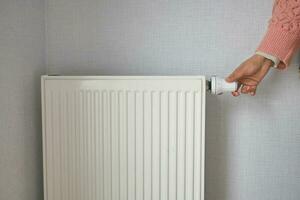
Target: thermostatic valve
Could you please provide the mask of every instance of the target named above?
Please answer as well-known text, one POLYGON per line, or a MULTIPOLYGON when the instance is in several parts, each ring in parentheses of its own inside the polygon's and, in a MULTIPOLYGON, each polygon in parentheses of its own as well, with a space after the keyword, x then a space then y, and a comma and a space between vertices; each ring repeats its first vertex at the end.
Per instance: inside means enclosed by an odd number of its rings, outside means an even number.
POLYGON ((232 92, 236 90, 237 88, 237 82, 229 83, 223 78, 218 77, 213 75, 209 81, 207 81, 207 90, 210 91, 211 94, 220 95, 226 92, 232 92))

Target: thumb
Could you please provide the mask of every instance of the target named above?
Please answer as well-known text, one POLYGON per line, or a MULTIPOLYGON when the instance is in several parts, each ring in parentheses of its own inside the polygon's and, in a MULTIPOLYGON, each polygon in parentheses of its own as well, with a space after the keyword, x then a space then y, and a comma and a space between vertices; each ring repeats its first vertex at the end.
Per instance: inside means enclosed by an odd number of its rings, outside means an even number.
POLYGON ((243 77, 243 73, 242 72, 239 68, 237 69, 226 78, 226 81, 229 82, 233 82, 237 81, 241 78, 243 77))

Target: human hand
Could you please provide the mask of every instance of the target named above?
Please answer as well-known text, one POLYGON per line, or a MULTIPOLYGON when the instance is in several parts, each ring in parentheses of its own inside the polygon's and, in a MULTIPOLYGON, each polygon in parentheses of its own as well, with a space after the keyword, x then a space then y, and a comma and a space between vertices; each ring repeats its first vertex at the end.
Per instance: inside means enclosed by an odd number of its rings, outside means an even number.
POLYGON ((242 93, 245 94, 249 94, 253 97, 256 93, 257 87, 259 83, 260 83, 274 63, 270 60, 262 56, 258 55, 253 55, 253 56, 249 58, 245 61, 229 75, 226 79, 227 82, 237 82, 238 84, 237 90, 233 92, 232 93, 233 96, 239 96, 241 92, 242 93))

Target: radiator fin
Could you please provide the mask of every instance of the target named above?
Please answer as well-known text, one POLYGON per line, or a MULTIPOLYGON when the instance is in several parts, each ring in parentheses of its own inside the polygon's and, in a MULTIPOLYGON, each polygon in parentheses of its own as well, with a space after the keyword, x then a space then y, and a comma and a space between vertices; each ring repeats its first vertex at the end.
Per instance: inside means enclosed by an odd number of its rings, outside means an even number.
MULTIPOLYGON (((106 88, 100 84, 95 87, 86 86, 82 87, 77 86, 76 81, 62 84, 62 80, 45 80, 44 87, 44 132, 45 200, 203 200, 204 150, 204 105, 205 91, 204 80, 200 79, 189 83, 184 82, 187 86, 183 88, 170 87, 164 88, 163 84, 151 87, 140 88, 136 87, 122 87, 118 83, 112 88, 106 88), (191 84, 195 83, 199 84, 197 87, 191 84)), ((177 79, 176 84, 181 81, 177 79)))

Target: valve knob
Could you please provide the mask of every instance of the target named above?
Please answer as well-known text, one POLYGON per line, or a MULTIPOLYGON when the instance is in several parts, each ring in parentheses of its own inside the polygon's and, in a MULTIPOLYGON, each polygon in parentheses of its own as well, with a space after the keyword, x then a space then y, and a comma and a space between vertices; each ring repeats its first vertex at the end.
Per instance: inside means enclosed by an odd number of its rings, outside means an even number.
POLYGON ((220 95, 226 92, 232 92, 236 90, 237 88, 237 82, 228 83, 224 78, 221 78, 216 76, 212 76, 210 82, 210 90, 211 94, 220 95))

